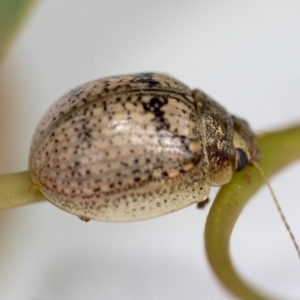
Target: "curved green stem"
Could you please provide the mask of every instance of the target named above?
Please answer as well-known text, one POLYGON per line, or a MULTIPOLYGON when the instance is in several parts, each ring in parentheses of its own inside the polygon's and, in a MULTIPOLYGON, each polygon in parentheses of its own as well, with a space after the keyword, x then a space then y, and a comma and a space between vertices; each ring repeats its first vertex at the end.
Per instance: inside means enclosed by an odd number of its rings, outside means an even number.
POLYGON ((39 192, 37 188, 34 187, 28 171, 23 172, 3 175, 0 176, 0 210, 11 208, 13 207, 31 203, 40 201, 45 199, 43 195, 39 192))
MULTIPOLYGON (((218 194, 211 208, 207 219, 205 231, 205 246, 208 259, 215 273, 220 280, 230 291, 241 299, 252 300, 262 300, 269 298, 257 292, 243 281, 236 272, 230 259, 229 250, 229 246, 230 236, 236 221, 242 210, 246 204, 251 198, 264 184, 262 177, 258 171, 254 168, 249 167, 243 172, 235 174, 231 182, 222 188, 218 194)), ((263 157, 261 163, 263 169, 268 177, 272 176, 281 169, 291 163, 300 158, 300 125, 276 132, 268 133, 258 138, 263 157)))

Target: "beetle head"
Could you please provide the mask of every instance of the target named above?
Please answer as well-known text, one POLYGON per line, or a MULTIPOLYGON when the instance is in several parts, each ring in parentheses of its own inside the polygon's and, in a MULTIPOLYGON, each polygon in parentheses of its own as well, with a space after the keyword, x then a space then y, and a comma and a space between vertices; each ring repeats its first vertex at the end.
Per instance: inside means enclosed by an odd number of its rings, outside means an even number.
POLYGON ((248 164, 252 165, 254 161, 255 162, 259 161, 260 157, 260 151, 257 142, 256 136, 250 128, 247 122, 242 119, 232 116, 234 128, 233 139, 233 145, 234 149, 232 155, 234 163, 235 168, 238 172, 245 168, 248 164))

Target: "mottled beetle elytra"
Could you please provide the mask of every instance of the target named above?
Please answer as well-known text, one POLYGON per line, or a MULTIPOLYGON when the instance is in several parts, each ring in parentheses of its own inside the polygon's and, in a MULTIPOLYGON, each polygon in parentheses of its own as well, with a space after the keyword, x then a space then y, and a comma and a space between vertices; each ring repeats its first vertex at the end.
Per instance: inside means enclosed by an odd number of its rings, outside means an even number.
POLYGON ((32 178, 48 200, 60 208, 82 218, 109 221, 129 221, 151 218, 168 213, 207 199, 211 185, 224 185, 231 180, 233 172, 242 170, 247 165, 259 159, 259 151, 255 136, 246 122, 228 113, 223 107, 199 90, 190 90, 187 86, 170 76, 154 73, 142 73, 119 76, 115 76, 92 81, 75 88, 66 94, 53 105, 41 120, 35 132, 31 146, 29 166, 32 178))

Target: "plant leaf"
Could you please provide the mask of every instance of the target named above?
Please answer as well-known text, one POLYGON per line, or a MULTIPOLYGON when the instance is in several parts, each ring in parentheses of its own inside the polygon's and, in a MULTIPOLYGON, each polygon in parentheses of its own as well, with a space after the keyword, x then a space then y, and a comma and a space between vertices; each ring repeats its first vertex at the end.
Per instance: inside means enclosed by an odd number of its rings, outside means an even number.
MULTIPOLYGON (((245 283, 244 283, 235 270, 229 256, 229 248, 230 236, 237 219, 245 205, 264 184, 262 177, 258 171, 253 167, 249 167, 241 173, 236 173, 230 183, 221 188, 211 208, 207 219, 205 231, 205 244, 207 257, 215 273, 224 286, 241 299, 262 300, 269 298, 261 294, 245 283)), ((300 125, 283 130, 269 133, 258 138, 263 157, 261 164, 268 178, 269 178, 284 167, 300 158, 300 125)))
POLYGON ((35 1, 33 0, 0 0, 0 59, 2 59, 17 30, 20 26, 29 9, 35 1))

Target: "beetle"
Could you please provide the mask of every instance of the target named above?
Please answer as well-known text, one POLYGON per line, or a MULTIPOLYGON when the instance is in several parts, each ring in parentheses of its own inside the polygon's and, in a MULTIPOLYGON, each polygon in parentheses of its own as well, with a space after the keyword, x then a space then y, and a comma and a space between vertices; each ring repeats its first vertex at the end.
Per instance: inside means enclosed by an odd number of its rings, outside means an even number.
POLYGON ((240 171, 248 165, 259 160, 259 149, 255 135, 244 120, 231 115, 219 104, 200 90, 191 90, 184 84, 168 75, 156 73, 139 73, 103 78, 86 83, 72 90, 61 98, 49 109, 40 122, 32 139, 29 162, 29 169, 33 181, 48 200, 60 208, 85 220, 122 221, 133 221, 156 217, 206 200, 211 186, 223 185, 229 182, 234 171, 240 171))

